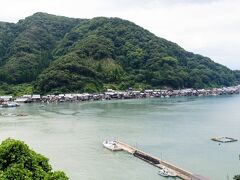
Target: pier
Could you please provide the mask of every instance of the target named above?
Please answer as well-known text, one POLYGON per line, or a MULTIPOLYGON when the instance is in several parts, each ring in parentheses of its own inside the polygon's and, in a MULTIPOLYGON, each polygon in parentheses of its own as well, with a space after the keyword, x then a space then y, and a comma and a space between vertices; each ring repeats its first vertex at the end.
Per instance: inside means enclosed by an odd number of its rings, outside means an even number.
POLYGON ((185 180, 209 180, 208 178, 198 175, 196 175, 192 173, 174 165, 166 161, 164 161, 160 159, 142 151, 131 146, 118 140, 114 142, 116 143, 118 147, 122 148, 122 150, 127 152, 140 159, 158 168, 163 169, 161 168, 166 168, 170 171, 174 172, 177 176, 179 178, 185 180))

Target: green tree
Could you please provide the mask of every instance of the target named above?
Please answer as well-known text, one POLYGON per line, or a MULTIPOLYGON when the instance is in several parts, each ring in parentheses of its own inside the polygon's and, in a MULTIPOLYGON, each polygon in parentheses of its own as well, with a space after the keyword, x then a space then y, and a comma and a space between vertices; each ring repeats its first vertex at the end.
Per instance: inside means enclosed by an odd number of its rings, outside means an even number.
POLYGON ((47 158, 42 155, 37 153, 32 150, 25 144, 22 141, 11 139, 10 138, 3 141, 0 146, 0 179, 3 180, 41 180, 39 179, 48 180, 66 180, 68 179, 64 172, 59 171, 53 172, 52 169, 51 165, 49 163, 47 158))
POLYGON ((235 175, 233 179, 236 180, 240 180, 240 175, 235 175))

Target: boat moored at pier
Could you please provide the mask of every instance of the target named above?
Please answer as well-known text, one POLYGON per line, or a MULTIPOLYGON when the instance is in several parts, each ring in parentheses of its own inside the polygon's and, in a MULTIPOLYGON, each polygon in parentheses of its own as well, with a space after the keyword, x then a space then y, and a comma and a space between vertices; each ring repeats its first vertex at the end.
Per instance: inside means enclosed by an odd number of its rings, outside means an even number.
POLYGON ((166 168, 161 168, 163 169, 159 170, 158 174, 164 177, 176 177, 177 176, 175 172, 174 171, 170 171, 166 168))
POLYGON ((106 141, 103 142, 103 146, 108 149, 112 151, 120 151, 123 149, 121 148, 117 145, 115 141, 104 140, 106 141))

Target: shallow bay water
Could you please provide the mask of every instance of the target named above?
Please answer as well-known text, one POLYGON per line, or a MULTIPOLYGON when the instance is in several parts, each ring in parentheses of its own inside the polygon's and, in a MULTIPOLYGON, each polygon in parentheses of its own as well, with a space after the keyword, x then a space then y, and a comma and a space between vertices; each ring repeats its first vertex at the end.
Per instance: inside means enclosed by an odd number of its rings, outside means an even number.
POLYGON ((234 174, 240 174, 240 162, 239 158, 240 150, 240 142, 224 144, 219 144, 210 140, 210 138, 218 136, 228 136, 240 139, 240 95, 235 95, 231 96, 201 97, 189 97, 129 100, 69 103, 47 104, 44 108, 37 104, 24 104, 18 108, 6 109, 0 109, 0 113, 14 114, 23 113, 29 115, 25 117, 8 117, 0 116, 0 141, 10 137, 25 141, 30 147, 49 158, 54 170, 64 170, 71 180, 120 180, 124 179, 139 180, 151 180, 164 179, 157 174, 158 170, 142 161, 126 153, 122 152, 113 153, 107 150, 102 147, 102 141, 106 139, 119 139, 146 152, 170 162, 192 172, 206 176, 214 180, 224 180, 231 179, 234 174))

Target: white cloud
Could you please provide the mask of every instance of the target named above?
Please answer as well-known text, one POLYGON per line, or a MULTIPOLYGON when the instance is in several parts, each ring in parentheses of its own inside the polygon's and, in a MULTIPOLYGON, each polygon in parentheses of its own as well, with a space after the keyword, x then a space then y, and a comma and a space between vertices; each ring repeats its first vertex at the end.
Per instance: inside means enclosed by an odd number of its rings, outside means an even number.
POLYGON ((240 6, 240 0, 103 0, 101 1, 95 0, 24 0, 0 0, 1 5, 0 12, 0 21, 6 21, 15 22, 38 11, 71 17, 82 18, 90 18, 98 16, 118 17, 130 20, 154 33, 158 36, 162 37, 177 43, 187 50, 202 54, 211 58, 215 61, 223 64, 233 69, 240 69, 240 13, 238 9, 240 6))

